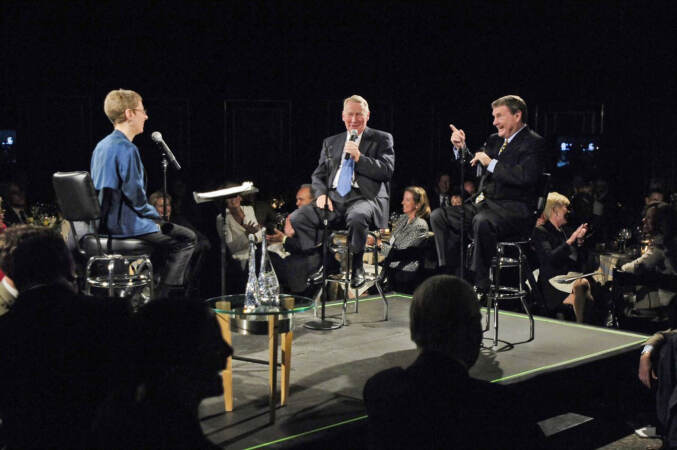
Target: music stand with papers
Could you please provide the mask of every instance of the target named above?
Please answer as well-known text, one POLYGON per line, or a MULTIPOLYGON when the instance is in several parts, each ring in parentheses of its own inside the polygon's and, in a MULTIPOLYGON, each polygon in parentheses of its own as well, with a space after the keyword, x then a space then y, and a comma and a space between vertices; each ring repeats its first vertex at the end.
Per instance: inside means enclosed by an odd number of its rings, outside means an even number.
MULTIPOLYGON (((240 186, 236 186, 202 193, 193 192, 193 197, 196 203, 199 204, 223 199, 223 200, 234 197, 238 195, 244 195, 257 193, 260 191, 249 181, 245 181, 240 186)), ((222 216, 222 229, 225 236, 221 236, 221 296, 226 295, 226 279, 227 257, 227 251, 225 235, 226 225, 226 216, 227 208, 224 201, 222 216)))

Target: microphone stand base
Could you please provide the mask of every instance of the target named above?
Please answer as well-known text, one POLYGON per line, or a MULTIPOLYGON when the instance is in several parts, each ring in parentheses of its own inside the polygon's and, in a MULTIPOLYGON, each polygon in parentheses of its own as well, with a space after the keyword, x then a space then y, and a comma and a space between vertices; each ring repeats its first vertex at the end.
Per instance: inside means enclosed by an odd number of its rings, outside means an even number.
POLYGON ((319 319, 317 320, 313 320, 305 323, 303 326, 308 329, 320 331, 326 331, 338 329, 344 325, 340 321, 336 321, 328 319, 319 319))

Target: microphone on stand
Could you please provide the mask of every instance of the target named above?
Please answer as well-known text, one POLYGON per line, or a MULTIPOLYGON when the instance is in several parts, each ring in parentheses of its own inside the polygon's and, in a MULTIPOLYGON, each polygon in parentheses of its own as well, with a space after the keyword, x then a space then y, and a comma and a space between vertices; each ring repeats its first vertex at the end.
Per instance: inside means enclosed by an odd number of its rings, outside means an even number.
MULTIPOLYGON (((350 136, 349 140, 350 142, 354 142, 357 141, 358 137, 358 133, 357 130, 353 129, 351 130, 350 131, 350 136)), ((350 159, 350 154, 346 153, 344 159, 346 160, 350 159)))
POLYGON ((177 170, 181 170, 181 167, 174 155, 168 146, 164 141, 161 132, 156 131, 151 134, 151 138, 161 149, 166 155, 173 167, 177 170))

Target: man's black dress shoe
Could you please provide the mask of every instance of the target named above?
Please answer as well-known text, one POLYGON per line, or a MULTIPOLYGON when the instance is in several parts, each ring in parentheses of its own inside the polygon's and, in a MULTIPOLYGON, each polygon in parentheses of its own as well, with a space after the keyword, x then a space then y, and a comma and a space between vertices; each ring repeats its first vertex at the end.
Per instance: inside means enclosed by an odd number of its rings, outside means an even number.
POLYGON ((321 265, 318 269, 310 274, 307 279, 307 283, 309 286, 313 286, 322 284, 324 275, 324 266, 321 265))
POLYGON ((356 289, 362 286, 365 282, 365 274, 364 269, 362 265, 358 267, 354 267, 352 275, 351 280, 350 286, 356 289))

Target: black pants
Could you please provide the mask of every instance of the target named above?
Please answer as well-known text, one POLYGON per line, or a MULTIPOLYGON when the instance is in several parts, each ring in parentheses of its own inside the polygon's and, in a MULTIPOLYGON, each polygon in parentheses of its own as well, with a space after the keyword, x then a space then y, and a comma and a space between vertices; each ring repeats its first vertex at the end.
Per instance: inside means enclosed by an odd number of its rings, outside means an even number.
MULTIPOLYGON (((332 200, 334 211, 329 212, 328 220, 329 226, 335 229, 346 226, 351 234, 350 250, 354 253, 364 253, 369 226, 373 223, 378 206, 374 200, 366 199, 353 191, 346 198, 342 198, 334 191, 329 192, 332 200)), ((291 223, 298 237, 302 249, 307 250, 312 248, 321 243, 322 233, 321 234, 323 211, 310 204, 295 210, 290 216, 291 223)))
MULTIPOLYGON (((522 235, 529 236, 534 225, 531 221, 532 217, 530 209, 524 202, 506 200, 498 201, 487 199, 478 204, 464 204, 465 217, 464 232, 475 241, 475 248, 472 258, 470 268, 475 274, 475 282, 480 286, 484 285, 488 286, 490 259, 496 255, 496 244, 499 239, 522 235)), ((456 267, 458 263, 460 247, 464 244, 460 242, 461 218, 461 206, 444 206, 433 211, 430 218, 432 229, 435 234, 435 241, 439 265, 456 267)))
POLYGON ((162 268, 160 283, 169 286, 183 286, 188 282, 189 264, 195 248, 197 240, 195 233, 189 229, 175 224, 170 224, 171 226, 163 226, 164 232, 159 232, 136 236, 135 238, 145 241, 152 245, 154 249, 152 256, 155 267, 157 261, 162 268))

